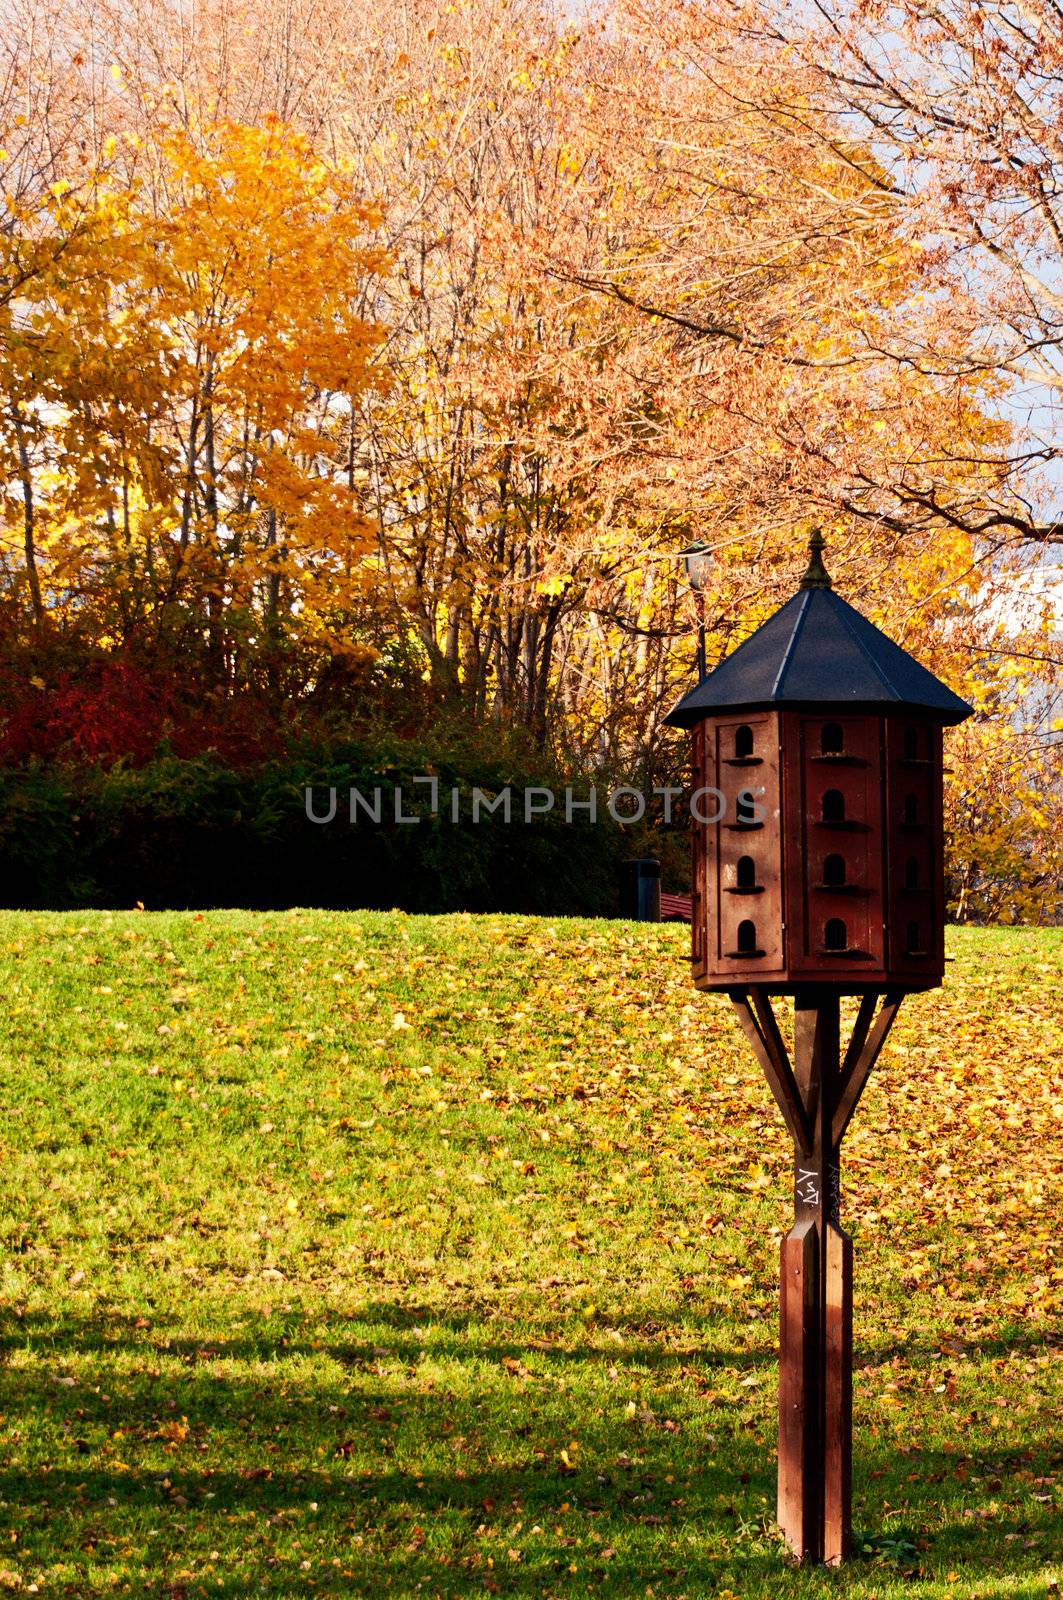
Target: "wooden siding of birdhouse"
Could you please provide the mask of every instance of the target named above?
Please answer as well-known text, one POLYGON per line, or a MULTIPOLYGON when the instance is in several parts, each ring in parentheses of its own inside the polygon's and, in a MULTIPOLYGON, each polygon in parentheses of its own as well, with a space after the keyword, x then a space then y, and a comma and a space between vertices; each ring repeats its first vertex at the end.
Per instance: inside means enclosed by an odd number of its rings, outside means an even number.
POLYGON ((693 729, 694 771, 695 807, 710 816, 718 806, 712 791, 722 795, 726 810, 718 822, 693 822, 692 958, 694 982, 706 990, 763 984, 791 991, 820 981, 856 992, 873 987, 929 988, 940 982, 944 969, 942 734, 935 722, 901 712, 884 715, 785 711, 737 713, 705 719, 693 729), (751 791, 764 814, 761 821, 742 820, 737 806, 742 790, 751 791))
POLYGON ((694 975, 708 986, 779 980, 784 972, 778 719, 775 713, 753 713, 703 721, 701 750, 695 764, 696 788, 720 793, 721 801, 710 791, 694 799, 695 808, 707 816, 723 805, 724 811, 718 822, 694 822, 695 904, 693 933, 694 975), (749 791, 764 820, 752 820, 749 805, 740 806, 742 791, 749 791))
POLYGON ((942 732, 938 726, 923 720, 900 717, 886 718, 885 740, 887 787, 887 881, 888 963, 891 973, 920 978, 944 975, 942 732))
MULTIPOLYGON (((708 848, 707 827, 692 817, 691 822, 692 882, 691 907, 692 969, 695 984, 706 977, 706 927, 707 905, 706 881, 708 848)), ((692 731, 692 790, 704 785, 706 740, 707 724, 701 721, 692 731)))
POLYGON ((789 971, 792 976, 845 981, 884 971, 882 718, 876 716, 808 715, 788 713, 782 715, 784 848, 789 971))

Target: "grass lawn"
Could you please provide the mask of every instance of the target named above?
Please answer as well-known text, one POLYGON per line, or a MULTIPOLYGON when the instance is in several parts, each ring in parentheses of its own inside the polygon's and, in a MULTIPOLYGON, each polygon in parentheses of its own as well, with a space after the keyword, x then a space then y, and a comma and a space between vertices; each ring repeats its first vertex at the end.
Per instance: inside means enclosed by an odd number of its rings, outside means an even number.
POLYGON ((227 912, 207 915, 1 914, 3 961, 0 1442, 0 1587, 43 1596, 602 1596, 1047 1597, 1063 1579, 1063 1257, 1063 934, 1017 930, 954 933, 946 991, 907 1002, 844 1146, 842 1215, 856 1242, 855 1521, 858 1558, 838 1575, 794 1568, 773 1529, 778 1241, 791 1216, 789 1152, 778 1113, 724 1001, 690 989, 685 928, 540 919, 227 912))

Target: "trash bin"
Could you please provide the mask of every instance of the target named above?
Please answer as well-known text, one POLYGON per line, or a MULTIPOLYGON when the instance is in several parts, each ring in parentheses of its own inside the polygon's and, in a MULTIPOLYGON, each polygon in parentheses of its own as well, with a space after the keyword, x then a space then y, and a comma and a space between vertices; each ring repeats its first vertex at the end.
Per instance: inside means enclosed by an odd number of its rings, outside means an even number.
POLYGON ((660 921, 660 862, 656 858, 627 860, 621 863, 620 916, 625 919, 643 921, 660 921))

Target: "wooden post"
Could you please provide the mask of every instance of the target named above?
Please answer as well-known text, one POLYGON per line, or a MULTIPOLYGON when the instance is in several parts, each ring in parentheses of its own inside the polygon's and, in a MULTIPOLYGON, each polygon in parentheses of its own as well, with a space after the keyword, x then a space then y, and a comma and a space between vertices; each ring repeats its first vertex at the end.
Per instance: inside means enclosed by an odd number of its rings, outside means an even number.
POLYGON ((840 1230, 835 1219, 826 1220, 824 1320, 825 1423, 823 1481, 823 1561, 831 1566, 848 1560, 851 1548, 852 1380, 853 1249, 851 1239, 840 1230))
POLYGON ((729 990, 740 1023, 760 1063, 794 1142, 795 1224, 781 1245, 778 1470, 778 1522, 793 1552, 803 1560, 839 1564, 849 1556, 851 1541, 853 1243, 840 1229, 840 1144, 856 1105, 897 1014, 904 992, 897 990, 863 992, 853 1031, 843 1059, 840 1046, 840 992, 835 987, 815 986, 796 991, 793 1067, 773 1012, 768 987, 729 990))
POLYGON ((798 993, 795 1002, 794 1076, 808 1115, 810 1139, 795 1142, 795 1226, 781 1244, 778 1521, 791 1548, 802 1560, 839 1563, 848 1557, 850 1541, 852 1281, 852 1244, 838 1227, 840 1187, 839 1151, 832 1129, 841 1091, 838 994, 821 988, 798 993))

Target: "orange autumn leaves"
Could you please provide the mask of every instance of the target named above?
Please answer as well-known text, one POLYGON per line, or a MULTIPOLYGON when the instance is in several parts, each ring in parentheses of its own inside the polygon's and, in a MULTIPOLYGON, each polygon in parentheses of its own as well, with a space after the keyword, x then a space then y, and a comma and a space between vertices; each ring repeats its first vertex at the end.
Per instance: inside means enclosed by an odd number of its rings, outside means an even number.
MULTIPOLYGON (((269 118, 261 128, 225 122, 195 131, 172 130, 133 152, 125 181, 103 173, 76 193, 62 189, 21 219, 25 233, 37 234, 35 259, 0 314, 0 358, 12 403, 1 426, 22 441, 26 467, 22 482, 8 483, 6 519, 23 527, 26 564, 36 572, 35 612, 57 623, 65 605, 87 608, 104 630, 114 608, 155 625, 164 606, 199 600, 211 622, 225 611, 287 618, 290 631, 329 633, 331 649, 350 645, 343 623, 364 592, 363 560, 374 539, 349 467, 352 416, 365 395, 383 384, 374 362, 383 333, 365 310, 368 288, 389 260, 373 239, 380 218, 345 171, 319 163, 305 137, 269 118)), ((17 234, 5 243, 9 282, 26 239, 17 234)))

